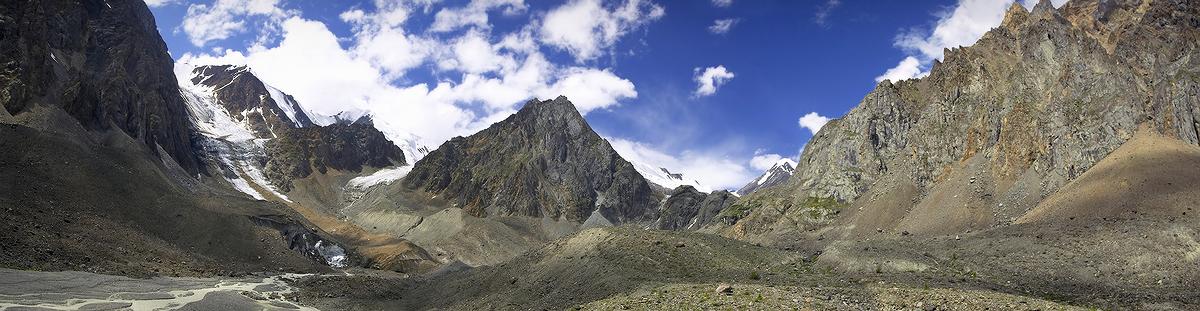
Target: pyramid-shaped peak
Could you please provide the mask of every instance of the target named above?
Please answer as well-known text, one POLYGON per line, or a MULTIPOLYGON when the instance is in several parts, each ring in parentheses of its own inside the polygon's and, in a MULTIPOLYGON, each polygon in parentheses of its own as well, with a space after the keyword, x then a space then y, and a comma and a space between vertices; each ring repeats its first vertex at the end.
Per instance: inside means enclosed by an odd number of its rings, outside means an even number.
POLYGON ((1050 0, 1041 0, 1032 8, 1031 14, 1035 16, 1046 16, 1055 14, 1057 11, 1053 4, 1050 0))

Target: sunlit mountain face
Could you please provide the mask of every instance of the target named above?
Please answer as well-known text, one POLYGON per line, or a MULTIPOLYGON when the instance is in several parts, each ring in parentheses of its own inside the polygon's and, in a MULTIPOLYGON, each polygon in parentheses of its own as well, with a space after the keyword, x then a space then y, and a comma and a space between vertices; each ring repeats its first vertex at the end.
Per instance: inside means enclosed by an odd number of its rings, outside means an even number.
POLYGON ((1196 310, 1200 254, 1200 98, 1200 5, 1189 1, 1141 0, 874 2, 851 0, 778 1, 518 0, 235 1, 231 0, 11 0, 0 3, 0 281, 0 309, 109 310, 794 310, 1196 310))

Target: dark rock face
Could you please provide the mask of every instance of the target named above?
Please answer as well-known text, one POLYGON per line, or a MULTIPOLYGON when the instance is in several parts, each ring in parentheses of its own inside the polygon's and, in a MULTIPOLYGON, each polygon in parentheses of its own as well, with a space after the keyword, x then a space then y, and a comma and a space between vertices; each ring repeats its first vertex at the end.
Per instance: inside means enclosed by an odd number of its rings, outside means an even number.
POLYGON ((595 133, 567 99, 561 96, 554 100, 528 102, 519 112, 470 137, 455 137, 419 161, 403 181, 404 187, 439 195, 475 216, 510 215, 551 218, 582 222, 595 210, 614 223, 639 220, 650 217, 659 197, 631 164, 619 156, 605 140, 595 133))
POLYGON ((787 161, 783 161, 777 163, 757 178, 741 188, 736 192, 743 196, 748 195, 756 191, 784 184, 790 179, 794 172, 793 162, 787 161))
MULTIPOLYGON (((847 115, 826 125, 805 147, 794 176, 780 191, 770 191, 770 200, 756 193, 745 199, 767 202, 786 201, 797 205, 811 198, 827 198, 850 204, 882 182, 911 184, 920 189, 931 189, 972 164, 970 174, 988 182, 977 190, 983 208, 997 209, 980 215, 997 225, 1004 224, 1042 198, 1072 180, 1130 138, 1139 126, 1147 126, 1158 132, 1192 144, 1200 143, 1200 48, 1200 7, 1189 1, 1101 1, 1074 0, 1055 10, 1045 0, 1032 13, 1018 6, 1009 11, 1002 25, 988 32, 973 46, 946 50, 943 62, 935 63, 928 77, 916 80, 884 81, 847 115)), ((772 212, 771 220, 751 215, 755 223, 771 224, 788 217, 788 212, 772 212)), ((749 232, 763 228, 741 228, 749 232)))
POLYGON ((188 172, 195 173, 201 170, 191 142, 187 113, 172 71, 173 62, 157 30, 153 17, 145 4, 136 0, 17 0, 0 2, 0 102, 9 113, 16 115, 36 105, 59 106, 87 128, 95 130, 119 129, 147 145, 152 152, 156 152, 158 144, 188 172))
POLYGON ((367 116, 351 124, 340 123, 323 126, 290 129, 282 132, 278 137, 267 142, 266 147, 267 160, 264 166, 264 173, 269 180, 283 191, 291 191, 291 178, 304 178, 315 172, 325 173, 329 169, 359 172, 364 166, 381 167, 405 164, 405 157, 402 151, 375 128, 367 116))
POLYGON ((737 197, 727 191, 716 191, 706 194, 697 190, 693 187, 685 185, 678 187, 670 192, 668 197, 663 203, 660 209, 659 218, 655 226, 662 230, 694 230, 702 228, 712 222, 722 210, 736 202, 737 197))

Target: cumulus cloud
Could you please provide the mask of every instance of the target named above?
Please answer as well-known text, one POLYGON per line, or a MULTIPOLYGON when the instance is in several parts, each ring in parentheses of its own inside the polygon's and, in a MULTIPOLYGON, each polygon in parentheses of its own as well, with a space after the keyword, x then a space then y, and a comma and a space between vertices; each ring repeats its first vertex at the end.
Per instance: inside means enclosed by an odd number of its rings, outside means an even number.
POLYGON ((589 68, 573 67, 564 70, 560 79, 549 87, 538 92, 540 98, 551 98, 558 94, 567 94, 572 102, 581 113, 586 113, 596 109, 607 108, 616 104, 620 98, 635 98, 637 94, 633 83, 625 79, 618 77, 609 71, 589 68))
MULTIPOLYGON (((565 94, 582 113, 617 106, 620 101, 638 96, 634 83, 619 76, 610 69, 551 63, 543 54, 535 23, 508 33, 492 34, 490 26, 467 25, 467 30, 456 35, 436 32, 417 34, 407 31, 405 26, 414 14, 430 14, 429 4, 380 0, 375 8, 351 9, 338 16, 353 29, 349 38, 339 38, 322 22, 294 16, 278 22, 282 38, 275 43, 256 42, 245 48, 219 50, 209 53, 191 53, 181 56, 176 65, 177 74, 186 77, 193 65, 230 64, 249 65, 262 80, 292 95, 320 122, 329 122, 326 117, 343 113, 351 117, 367 114, 373 116, 377 128, 403 148, 417 145, 436 146, 453 136, 468 135, 508 116, 523 102, 534 97, 551 98, 565 94), (435 81, 414 81, 399 78, 416 69, 428 69, 440 77, 435 81)), ((518 7, 519 1, 502 1, 508 7, 518 7)))
POLYGON ((702 185, 716 189, 738 189, 758 174, 747 168, 744 161, 735 160, 715 152, 703 152, 691 150, 686 150, 676 154, 666 152, 647 144, 618 138, 606 137, 616 152, 627 160, 634 163, 641 163, 649 166, 666 168, 675 173, 682 173, 685 178, 694 179, 702 185))
POLYGON ((808 129, 814 135, 826 124, 832 119, 822 116, 815 112, 811 112, 799 118, 798 123, 800 127, 808 129))
POLYGON ((778 154, 760 154, 755 155, 750 161, 751 167, 758 171, 766 171, 772 167, 781 160, 786 158, 778 154))
POLYGON ((733 0, 711 0, 712 4, 717 7, 728 7, 732 5, 733 0))
POLYGON ((490 27, 488 11, 492 10, 501 9, 504 15, 514 15, 519 14, 528 9, 523 0, 472 0, 467 6, 459 8, 444 8, 438 11, 435 16, 435 20, 429 28, 429 31, 436 32, 446 32, 455 30, 462 27, 471 26, 482 28, 486 28, 490 27))
MULTIPOLYGON (((193 4, 189 6, 180 26, 194 46, 201 47, 212 41, 225 39, 244 32, 246 27, 246 19, 253 17, 266 17, 264 23, 260 28, 264 35, 270 33, 276 26, 291 13, 279 8, 279 0, 250 0, 246 1, 234 0, 217 0, 210 4, 193 4)), ((165 5, 167 1, 154 1, 165 5)))
POLYGON ((888 70, 883 74, 875 78, 876 83, 881 82, 884 80, 889 80, 894 82, 909 79, 923 77, 929 73, 920 69, 921 63, 916 57, 910 56, 900 61, 898 65, 888 70))
POLYGON ((175 0, 145 0, 145 3, 150 7, 160 7, 175 3, 177 1, 175 0))
MULTIPOLYGON (((1011 0, 998 1, 990 0, 961 0, 953 8, 937 13, 938 18, 931 31, 912 29, 905 31, 896 37, 894 44, 905 51, 909 56, 879 77, 876 81, 882 81, 882 77, 912 78, 924 76, 927 67, 934 59, 942 60, 944 49, 972 45, 989 30, 1000 25, 1007 10, 1015 1, 1011 0), (915 67, 912 60, 918 61, 915 67)), ((1029 9, 1037 0, 1024 0, 1023 5, 1029 9)), ((1066 0, 1051 1, 1056 7, 1062 5, 1066 0)))
POLYGON ((575 0, 556 8, 547 13, 542 21, 539 31, 540 39, 546 44, 571 53, 578 63, 593 59, 601 55, 627 33, 662 17, 665 11, 662 7, 649 1, 637 0, 627 0, 620 6, 613 8, 605 8, 599 0, 575 0))
POLYGON ((730 72, 722 65, 705 68, 702 71, 699 67, 694 69, 694 80, 697 84, 697 88, 694 92, 694 96, 698 97, 711 95, 715 93, 719 87, 735 77, 734 73, 730 72))
POLYGON ((828 26, 828 19, 831 14, 835 9, 841 5, 841 0, 828 0, 823 4, 818 7, 814 14, 813 21, 817 24, 823 27, 828 26))
POLYGON ((728 32, 734 25, 740 21, 739 19, 728 18, 730 19, 721 19, 715 20, 713 24, 708 27, 709 31, 715 34, 723 34, 728 32))

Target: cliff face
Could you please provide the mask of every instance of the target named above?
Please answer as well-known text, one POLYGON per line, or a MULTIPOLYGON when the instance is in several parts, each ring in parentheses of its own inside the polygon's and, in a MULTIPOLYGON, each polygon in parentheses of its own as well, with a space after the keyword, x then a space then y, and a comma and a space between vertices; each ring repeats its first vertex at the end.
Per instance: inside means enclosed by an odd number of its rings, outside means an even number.
POLYGON ((405 164, 405 158, 402 151, 375 128, 368 117, 352 123, 340 123, 323 126, 291 129, 266 143, 267 160, 264 165, 265 177, 286 192, 292 189, 291 179, 306 177, 315 172, 325 173, 329 169, 358 172, 367 166, 378 168, 405 164))
POLYGON ((699 230, 710 224, 721 220, 718 216, 726 208, 735 202, 738 198, 731 193, 723 190, 706 193, 701 192, 691 186, 680 186, 668 193, 669 197, 663 202, 660 208, 659 217, 654 227, 661 230, 699 230))
POLYGON ((40 105, 60 107, 87 129, 96 130, 119 129, 156 151, 158 144, 186 170, 193 174, 201 170, 190 136, 187 113, 171 68, 173 62, 157 30, 153 17, 144 2, 135 0, 99 0, 81 1, 59 0, 17 0, 0 3, 0 101, 8 113, 16 115, 40 105))
MULTIPOLYGON (((944 60, 935 64, 927 78, 902 81, 884 81, 847 115, 828 124, 806 145, 794 177, 778 191, 751 195, 742 201, 748 205, 770 205, 776 208, 751 211, 735 230, 736 235, 752 235, 785 229, 779 221, 795 213, 787 210, 808 200, 835 200, 843 204, 855 203, 869 193, 872 198, 900 194, 911 202, 897 207, 906 218, 947 214, 963 215, 950 225, 932 224, 931 232, 948 233, 1009 223, 1050 193, 1074 179, 1131 137, 1140 124, 1190 144, 1197 144, 1200 131, 1200 63, 1196 43, 1200 37, 1200 8, 1187 1, 1075 1, 1055 10, 1046 0, 1030 12, 1014 4, 1001 26, 990 31, 972 46, 946 50, 944 60)), ((919 221, 904 219, 883 225, 917 229, 919 221)))
POLYGON ((605 140, 595 133, 567 99, 561 96, 554 100, 528 102, 519 112, 470 137, 455 137, 419 160, 403 181, 404 187, 438 195, 475 216, 511 215, 560 219, 581 223, 596 210, 611 222, 618 223, 651 217, 659 197, 631 164, 620 157, 605 140))

